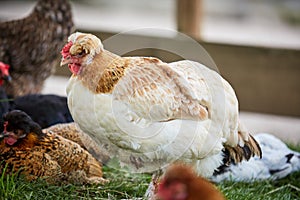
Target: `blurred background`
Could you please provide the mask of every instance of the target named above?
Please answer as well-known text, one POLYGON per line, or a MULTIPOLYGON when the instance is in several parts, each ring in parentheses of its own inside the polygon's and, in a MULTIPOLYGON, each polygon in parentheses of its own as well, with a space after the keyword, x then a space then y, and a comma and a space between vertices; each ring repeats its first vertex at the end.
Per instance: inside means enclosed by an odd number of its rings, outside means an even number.
MULTIPOLYGON (((190 36, 205 48, 215 63, 203 60, 203 63, 211 67, 216 64, 219 72, 231 83, 237 94, 242 112, 242 119, 253 132, 268 131, 275 134, 280 133, 288 136, 291 142, 300 141, 300 0, 294 0, 163 0, 72 0, 74 20, 77 30, 96 34, 103 40, 125 31, 122 42, 107 46, 107 49, 116 52, 127 47, 130 43, 154 44, 164 46, 171 46, 187 53, 192 58, 196 58, 199 54, 193 50, 189 42, 178 37, 177 30, 190 36), (134 29, 138 31, 129 32, 134 29), (162 29, 171 31, 160 31, 162 29)), ((23 17, 29 14, 36 1, 26 0, 0 0, 0 21, 4 21, 23 17)), ((175 53, 151 48, 146 48, 126 53, 126 55, 135 55, 154 56, 168 62, 183 59, 175 53)), ((57 68, 56 75, 62 78, 62 84, 47 84, 46 91, 65 94, 65 88, 61 86, 70 74, 66 68, 57 68)))
MULTIPOLYGON (((187 16, 190 26, 194 26, 201 35, 203 40, 214 42, 264 46, 293 48, 300 49, 300 0, 196 0, 154 0, 150 1, 146 0, 73 0, 74 16, 75 23, 79 29, 92 30, 111 32, 119 32, 133 29, 149 27, 162 28, 177 30, 178 21, 183 17, 187 16), (195 17, 199 18, 194 22, 195 17)), ((36 1, 28 0, 0 0, 1 9, 0 20, 5 20, 19 18, 28 14, 36 1)))

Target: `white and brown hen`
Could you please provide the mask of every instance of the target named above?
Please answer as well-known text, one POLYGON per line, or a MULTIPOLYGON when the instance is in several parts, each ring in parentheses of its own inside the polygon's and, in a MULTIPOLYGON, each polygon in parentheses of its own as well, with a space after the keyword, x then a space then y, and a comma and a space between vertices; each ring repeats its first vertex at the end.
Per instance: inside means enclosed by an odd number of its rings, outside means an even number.
POLYGON ((70 79, 67 87, 68 105, 74 121, 78 123, 81 129, 101 145, 106 144, 112 156, 117 157, 121 163, 132 168, 136 172, 151 172, 177 160, 193 165, 197 173, 205 177, 210 177, 216 169, 225 162, 238 162, 256 155, 261 156, 260 147, 250 134, 242 128, 239 122, 238 101, 234 91, 228 82, 217 73, 199 63, 187 60, 170 63, 166 63, 156 58, 148 57, 121 57, 104 49, 100 39, 93 35, 78 32, 71 35, 62 51, 62 57, 61 65, 67 64, 73 74, 70 79))

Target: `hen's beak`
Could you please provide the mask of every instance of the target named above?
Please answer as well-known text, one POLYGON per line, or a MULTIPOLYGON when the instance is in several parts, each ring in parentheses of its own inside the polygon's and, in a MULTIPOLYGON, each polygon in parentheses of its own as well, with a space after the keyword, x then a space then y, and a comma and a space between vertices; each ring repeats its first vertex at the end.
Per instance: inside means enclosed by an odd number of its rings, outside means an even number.
POLYGON ((12 79, 11 76, 7 75, 4 75, 2 78, 4 81, 11 82, 12 79))
POLYGON ((8 136, 8 134, 4 131, 0 133, 0 139, 1 139, 8 136))
POLYGON ((61 66, 71 63, 71 59, 68 55, 68 57, 62 58, 60 63, 60 67, 61 66))
POLYGON ((14 135, 16 138, 21 139, 26 137, 26 134, 23 134, 19 136, 17 135, 14 134, 16 133, 4 131, 1 133, 0 134, 0 139, 14 135))

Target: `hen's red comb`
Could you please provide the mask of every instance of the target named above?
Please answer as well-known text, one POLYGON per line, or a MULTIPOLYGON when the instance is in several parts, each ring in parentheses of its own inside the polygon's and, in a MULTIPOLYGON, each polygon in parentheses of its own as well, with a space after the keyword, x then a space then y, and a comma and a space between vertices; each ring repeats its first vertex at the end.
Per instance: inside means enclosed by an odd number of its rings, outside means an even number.
POLYGON ((0 61, 0 68, 1 72, 0 75, 2 72, 2 75, 9 76, 10 75, 9 72, 10 65, 4 63, 0 61))
POLYGON ((69 55, 69 51, 72 45, 73 45, 72 41, 69 42, 63 47, 61 51, 61 56, 62 54, 63 58, 65 58, 69 55))
POLYGON ((5 69, 7 70, 11 67, 9 65, 4 63, 0 61, 0 67, 1 69, 5 69))

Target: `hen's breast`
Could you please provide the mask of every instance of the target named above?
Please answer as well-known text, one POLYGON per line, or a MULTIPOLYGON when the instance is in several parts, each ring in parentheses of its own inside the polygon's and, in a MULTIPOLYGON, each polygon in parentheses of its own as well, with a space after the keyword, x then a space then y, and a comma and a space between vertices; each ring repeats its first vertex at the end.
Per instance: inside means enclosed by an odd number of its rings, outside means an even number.
POLYGON ((82 130, 88 134, 101 146, 105 146, 111 153, 112 157, 117 157, 121 162, 134 168, 135 171, 153 171, 166 164, 176 160, 182 157, 186 160, 198 160, 221 151, 222 147, 222 142, 224 142, 220 136, 209 139, 209 129, 211 122, 210 120, 202 121, 185 120, 179 119, 162 122, 152 121, 149 119, 142 118, 130 108, 127 104, 120 100, 116 100, 112 94, 97 94, 93 93, 83 86, 79 80, 73 76, 70 80, 67 89, 68 101, 68 105, 75 122, 77 122, 82 130))

